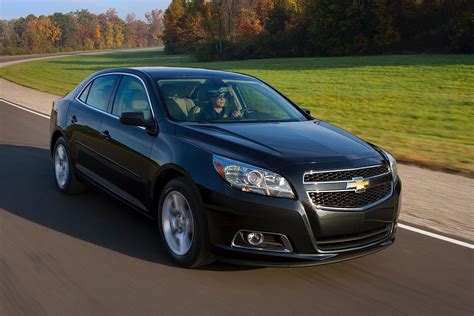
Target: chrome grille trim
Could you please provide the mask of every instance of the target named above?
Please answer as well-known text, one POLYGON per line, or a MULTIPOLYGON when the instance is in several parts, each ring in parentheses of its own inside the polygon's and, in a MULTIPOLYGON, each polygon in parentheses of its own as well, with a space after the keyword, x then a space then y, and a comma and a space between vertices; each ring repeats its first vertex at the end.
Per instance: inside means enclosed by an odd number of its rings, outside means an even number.
MULTIPOLYGON (((303 174, 303 182, 307 196, 313 206, 319 209, 327 210, 348 211, 362 211, 368 209, 384 202, 390 198, 393 194, 393 183, 389 167, 385 164, 376 164, 378 165, 373 165, 355 168, 332 170, 308 171, 303 174), (378 200, 373 202, 369 200, 367 205, 350 207, 339 207, 335 205, 328 206, 323 203, 317 204, 313 201, 311 195, 335 192, 356 192, 356 190, 352 188, 348 188, 348 184, 352 183, 359 176, 357 172, 352 172, 350 175, 340 175, 347 178, 345 180, 323 181, 305 181, 306 175, 321 173, 337 173, 347 171, 352 171, 363 170, 362 174, 367 174, 367 169, 371 168, 377 168, 378 170, 386 168, 387 172, 373 175, 362 179, 368 181, 367 190, 380 185, 390 183, 390 189, 387 195, 384 196, 378 200), (348 176, 352 177, 351 179, 347 179, 348 176)), ((364 194, 367 192, 357 192, 357 194, 364 194)))
MULTIPOLYGON (((307 191, 306 193, 308 198, 312 204, 314 206, 319 209, 328 210, 350 211, 363 211, 370 208, 374 207, 384 202, 390 198, 393 194, 393 183, 391 183, 390 188, 391 186, 390 191, 388 195, 381 199, 370 204, 366 205, 362 207, 330 207, 318 205, 314 203, 313 202, 310 193, 315 192, 313 193, 328 192, 339 192, 337 191, 307 191)), ((350 190, 348 191, 352 191, 354 190, 350 190)))
MULTIPOLYGON (((393 192, 393 185, 394 184, 390 183, 390 189, 389 193, 382 198, 369 204, 363 206, 351 207, 341 207, 331 206, 319 205, 314 203, 310 193, 321 193, 342 192, 346 192, 350 191, 354 192, 354 190, 338 191, 306 191, 306 194, 313 205, 320 209, 327 210, 334 210, 343 211, 347 210, 356 211, 363 211, 384 202, 390 198, 392 196, 393 192)), ((364 193, 360 193, 360 194, 364 194, 367 192, 362 192, 364 193)))
MULTIPOLYGON (((353 180, 347 180, 345 181, 323 182, 317 182, 305 184, 305 190, 309 192, 326 192, 347 191, 354 191, 354 189, 347 189, 347 183, 353 180)), ((363 179, 369 181, 369 187, 375 186, 386 182, 390 182, 392 178, 391 177, 390 173, 380 175, 372 177, 366 178, 363 179)))
POLYGON ((378 165, 373 165, 361 167, 353 168, 340 169, 326 170, 321 170, 315 171, 311 170, 304 173, 303 176, 303 184, 325 183, 337 183, 346 182, 350 180, 350 179, 343 180, 321 181, 306 181, 305 179, 307 175, 319 174, 324 173, 330 173, 341 172, 357 170, 361 170, 373 168, 385 167, 387 168, 387 172, 375 175, 368 177, 366 177, 366 179, 371 178, 373 178, 385 175, 390 174, 390 170, 388 166, 385 164, 376 164, 378 165))

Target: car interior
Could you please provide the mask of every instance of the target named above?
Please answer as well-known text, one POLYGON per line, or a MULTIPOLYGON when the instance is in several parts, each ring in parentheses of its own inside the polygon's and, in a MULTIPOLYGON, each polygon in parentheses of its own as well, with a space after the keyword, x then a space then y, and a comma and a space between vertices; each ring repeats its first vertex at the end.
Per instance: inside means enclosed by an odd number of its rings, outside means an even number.
POLYGON ((211 95, 209 91, 217 89, 226 89, 226 105, 224 109, 227 117, 235 110, 243 108, 240 101, 238 99, 233 87, 222 82, 218 83, 205 80, 187 81, 173 80, 163 80, 159 84, 162 93, 165 100, 166 106, 171 116, 178 121, 197 121, 199 113, 211 106, 211 95))

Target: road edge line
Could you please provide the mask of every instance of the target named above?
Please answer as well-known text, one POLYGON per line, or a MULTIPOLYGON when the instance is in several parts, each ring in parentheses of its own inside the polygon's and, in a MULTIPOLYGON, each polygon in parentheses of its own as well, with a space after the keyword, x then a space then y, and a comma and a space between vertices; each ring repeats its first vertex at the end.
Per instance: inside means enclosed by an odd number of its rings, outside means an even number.
POLYGON ((474 249, 474 244, 471 244, 467 242, 462 241, 448 237, 438 234, 423 230, 418 228, 403 224, 399 223, 398 222, 398 227, 431 237, 434 238, 448 242, 461 246, 471 249, 474 249))
MULTIPOLYGON (((438 234, 427 231, 414 227, 400 223, 398 223, 398 227, 431 237, 437 239, 452 243, 458 245, 471 249, 474 249, 474 244, 470 244, 470 243, 458 240, 438 234)), ((35 111, 31 110, 27 108, 16 104, 6 100, 0 97, 0 101, 4 102, 10 105, 15 107, 48 119, 51 117, 45 114, 35 111)))
POLYGON ((21 109, 30 113, 35 114, 44 118, 49 119, 50 119, 50 116, 37 111, 36 111, 29 109, 26 107, 13 103, 10 101, 6 100, 2 98, 0 98, 0 101, 3 102, 4 102, 14 107, 21 109))

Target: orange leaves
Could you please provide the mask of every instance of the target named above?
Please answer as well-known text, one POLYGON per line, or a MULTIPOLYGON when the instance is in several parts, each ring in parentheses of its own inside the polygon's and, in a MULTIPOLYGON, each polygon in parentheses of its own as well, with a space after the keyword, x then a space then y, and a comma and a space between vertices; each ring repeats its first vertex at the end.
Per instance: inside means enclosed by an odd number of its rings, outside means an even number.
POLYGON ((233 36, 237 40, 244 40, 250 36, 258 35, 264 31, 264 28, 262 24, 255 11, 247 8, 242 8, 236 20, 235 30, 233 36))
POLYGON ((147 21, 137 20, 136 15, 132 13, 128 14, 126 19, 122 20, 115 9, 109 9, 105 13, 97 14, 92 13, 85 9, 67 13, 56 12, 50 16, 43 16, 37 17, 31 14, 25 18, 14 19, 9 21, 0 21, 0 53, 14 54, 37 53, 43 53, 88 49, 120 48, 125 47, 145 47, 161 44, 163 28, 163 11, 158 9, 146 13, 147 21))
POLYGON ((156 45, 161 43, 161 39, 163 32, 163 11, 158 9, 155 9, 150 12, 146 13, 145 16, 149 25, 150 25, 150 37, 153 43, 156 45))
POLYGON ((59 39, 61 35, 61 29, 57 25, 53 23, 50 17, 40 16, 42 17, 37 18, 34 16, 30 15, 27 20, 27 22, 24 35, 27 39, 28 47, 31 52, 38 53, 50 52, 55 46, 55 44, 59 39))

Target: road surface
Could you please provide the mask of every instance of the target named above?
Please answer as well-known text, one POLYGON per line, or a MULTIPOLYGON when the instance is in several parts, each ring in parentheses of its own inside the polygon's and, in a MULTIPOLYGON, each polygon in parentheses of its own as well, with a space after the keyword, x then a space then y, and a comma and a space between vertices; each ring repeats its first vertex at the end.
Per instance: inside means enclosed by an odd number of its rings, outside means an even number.
POLYGON ((188 270, 177 267, 171 262, 158 240, 154 223, 104 194, 94 192, 76 196, 67 196, 59 193, 55 186, 50 155, 48 148, 49 123, 47 119, 0 102, 0 315, 35 315, 40 314, 95 315, 100 314, 123 315, 160 314, 253 315, 377 314, 474 315, 474 285, 473 250, 468 248, 399 228, 396 244, 381 252, 347 262, 307 268, 250 268, 217 263, 201 270, 188 270))

